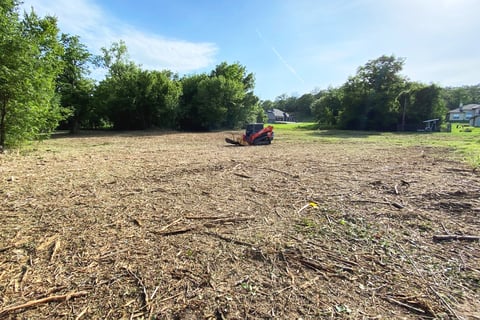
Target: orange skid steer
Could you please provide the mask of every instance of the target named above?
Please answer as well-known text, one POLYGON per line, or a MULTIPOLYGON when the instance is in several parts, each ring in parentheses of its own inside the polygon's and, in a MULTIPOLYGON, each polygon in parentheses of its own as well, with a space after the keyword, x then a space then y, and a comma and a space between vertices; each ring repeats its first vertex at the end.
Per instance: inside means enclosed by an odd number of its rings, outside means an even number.
POLYGON ((266 145, 270 144, 274 137, 273 127, 271 126, 264 127, 263 123, 255 123, 253 124, 248 124, 246 127, 246 132, 240 137, 233 137, 233 139, 226 138, 225 141, 230 144, 246 146, 247 145, 266 145))

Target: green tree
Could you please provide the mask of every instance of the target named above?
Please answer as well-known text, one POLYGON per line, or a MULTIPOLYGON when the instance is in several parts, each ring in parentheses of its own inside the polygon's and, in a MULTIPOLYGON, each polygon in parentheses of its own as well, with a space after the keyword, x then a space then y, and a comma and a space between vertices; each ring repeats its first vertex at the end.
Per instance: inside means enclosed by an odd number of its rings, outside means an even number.
POLYGON ((399 105, 397 98, 401 91, 405 89, 407 82, 405 77, 399 74, 404 64, 404 59, 393 56, 382 56, 374 60, 368 62, 359 68, 355 77, 351 77, 343 87, 344 103, 345 108, 340 121, 343 128, 348 129, 375 130, 395 130, 398 121, 399 105))
POLYGON ((287 111, 290 107, 291 104, 293 107, 293 103, 295 98, 291 99, 288 95, 284 93, 276 97, 274 101, 274 107, 272 108, 278 109, 283 111, 287 111))
POLYGON ((99 59, 99 64, 107 69, 107 76, 97 86, 94 95, 94 103, 100 114, 110 122, 115 130, 120 130, 145 129, 141 124, 142 120, 135 105, 137 87, 136 85, 138 76, 141 72, 140 67, 129 59, 128 50, 126 44, 122 41, 114 42, 109 48, 101 48, 102 55, 99 59))
POLYGON ((59 121, 66 116, 59 104, 55 89, 55 81, 62 69, 61 57, 62 53, 62 47, 58 41, 58 30, 55 18, 51 17, 39 18, 33 11, 25 15, 21 21, 18 12, 19 1, 11 0, 5 0, 0 3, 0 140, 0 148, 11 145, 19 144, 26 140, 41 138, 50 134, 57 126, 59 121))
POLYGON ((265 123, 267 120, 267 115, 266 113, 260 104, 261 103, 258 103, 252 107, 248 116, 246 120, 247 123, 265 123))
POLYGON ((95 92, 95 104, 112 124, 114 129, 123 130, 147 129, 152 127, 171 128, 175 125, 178 103, 181 92, 181 84, 176 80, 176 76, 169 71, 154 71, 144 70, 128 59, 128 51, 124 42, 115 43, 108 49, 102 48, 103 54, 102 61, 104 66, 109 69, 106 78, 99 83, 95 92))
POLYGON ((288 113, 293 116, 298 120, 305 121, 311 120, 312 116, 311 108, 313 103, 316 99, 314 95, 310 93, 306 93, 299 97, 291 96, 284 94, 277 96, 270 109, 275 108, 288 113))
POLYGON ((211 74, 211 78, 218 78, 217 82, 223 92, 220 94, 224 97, 217 97, 218 104, 226 108, 226 114, 224 119, 220 123, 220 127, 229 128, 235 128, 241 126, 246 122, 254 107, 258 104, 259 100, 254 94, 255 79, 253 74, 247 72, 246 67, 238 63, 229 64, 224 62, 214 68, 211 74))
POLYGON ((322 125, 332 126, 333 127, 337 126, 340 117, 343 109, 343 102, 342 91, 339 89, 334 89, 332 88, 325 92, 317 99, 312 103, 312 112, 314 115, 317 122, 322 125))
POLYGON ((136 82, 132 85, 136 87, 134 105, 140 118, 140 128, 150 128, 154 127, 163 128, 174 128, 176 121, 178 104, 181 93, 181 82, 175 81, 174 76, 170 71, 151 71, 143 70, 138 72, 136 82))
POLYGON ((275 101, 275 108, 283 111, 289 113, 294 113, 296 110, 297 98, 293 96, 288 96, 287 94, 283 94, 279 96, 278 96, 275 101))
POLYGON ((17 5, 16 1, 2 1, 0 8, 0 87, 0 97, 1 101, 0 110, 0 151, 2 151, 6 141, 7 131, 7 115, 14 106, 12 106, 15 97, 18 97, 22 91, 19 85, 24 78, 24 73, 26 73, 26 69, 22 67, 22 60, 26 59, 26 44, 20 36, 20 27, 18 14, 16 10, 17 5))
POLYGON ((91 100, 95 84, 93 80, 86 77, 90 72, 89 65, 92 61, 92 56, 84 44, 81 43, 78 36, 74 36, 62 34, 61 39, 64 49, 64 53, 62 57, 63 63, 63 71, 57 80, 57 89, 61 97, 61 105, 71 110, 71 115, 67 122, 71 133, 77 133, 81 125, 91 126, 93 121, 92 116, 93 111, 91 100))
POLYGON ((353 130, 365 130, 367 126, 367 103, 366 103, 368 92, 368 88, 366 88, 364 83, 357 77, 350 77, 346 83, 339 89, 342 93, 343 97, 343 111, 339 120, 339 128, 353 130))
POLYGON ((444 101, 441 98, 441 88, 436 85, 426 85, 419 83, 410 83, 409 90, 404 91, 399 97, 399 101, 402 108, 402 119, 403 117, 403 107, 405 107, 405 120, 406 128, 411 130, 413 129, 417 129, 421 126, 423 121, 430 119, 438 119, 443 120, 447 111, 444 101))
POLYGON ((441 98, 444 102, 446 106, 449 110, 457 108, 462 104, 464 105, 469 104, 476 104, 480 103, 480 84, 476 85, 467 85, 459 87, 449 87, 443 88, 441 94, 441 98))
MULTIPOLYGON (((203 80, 199 83, 197 95, 198 109, 201 122, 201 127, 208 130, 223 128, 226 121, 228 108, 228 104, 234 101, 229 101, 230 95, 235 93, 235 83, 227 80, 224 76, 211 76, 208 78, 203 80)), ((238 89, 239 84, 237 84, 238 89)))
POLYGON ((200 112, 199 106, 198 93, 199 83, 209 78, 206 74, 200 74, 198 75, 192 75, 183 77, 180 81, 182 88, 182 93, 180 100, 177 120, 179 128, 196 131, 205 130, 203 126, 204 121, 200 112))
POLYGON ((273 109, 274 107, 275 109, 275 103, 273 101, 269 100, 265 100, 260 102, 260 105, 265 112, 273 109))
POLYGON ((310 93, 304 94, 297 99, 295 103, 294 110, 290 111, 294 114, 296 119, 300 121, 306 121, 311 120, 312 116, 312 111, 311 113, 313 101, 314 102, 316 100, 313 94, 310 93))
POLYGON ((251 91, 246 94, 243 101, 245 108, 245 119, 241 119, 239 120, 245 123, 252 123, 254 122, 259 123, 263 123, 267 120, 267 116, 261 107, 259 98, 251 91))
POLYGON ((247 73, 246 68, 238 63, 230 64, 223 62, 214 69, 208 76, 204 74, 185 77, 181 80, 183 88, 183 94, 181 99, 179 115, 179 124, 182 129, 193 130, 209 130, 223 128, 234 128, 239 127, 253 118, 258 106, 259 100, 253 93, 254 85, 254 77, 252 73, 247 73))

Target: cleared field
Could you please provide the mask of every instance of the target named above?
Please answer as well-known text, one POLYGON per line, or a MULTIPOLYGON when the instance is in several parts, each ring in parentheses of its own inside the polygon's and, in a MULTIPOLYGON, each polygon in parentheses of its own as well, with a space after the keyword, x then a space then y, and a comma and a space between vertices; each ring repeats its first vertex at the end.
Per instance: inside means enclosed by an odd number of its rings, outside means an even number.
POLYGON ((443 144, 435 144, 431 135, 352 136, 334 132, 297 133, 279 130, 271 146, 239 147, 224 144, 224 139, 230 133, 127 133, 107 135, 60 136, 37 145, 33 151, 0 155, 0 319, 328 319, 332 318, 371 319, 471 319, 480 318, 480 242, 467 236, 480 236, 480 176, 443 144))

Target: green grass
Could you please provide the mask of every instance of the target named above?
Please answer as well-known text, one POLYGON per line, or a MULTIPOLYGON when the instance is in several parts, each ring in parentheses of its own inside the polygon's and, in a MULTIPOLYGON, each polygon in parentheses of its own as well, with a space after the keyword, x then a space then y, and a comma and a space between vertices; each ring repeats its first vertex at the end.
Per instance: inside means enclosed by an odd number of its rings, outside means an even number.
POLYGON ((388 132, 384 133, 380 132, 362 131, 332 130, 316 130, 316 123, 289 123, 285 124, 273 124, 276 138, 292 141, 321 141, 325 143, 338 143, 347 141, 353 143, 373 143, 381 145, 398 146, 408 147, 411 146, 427 146, 447 148, 453 150, 455 156, 459 157, 473 168, 480 168, 480 128, 468 127, 469 130, 465 130, 467 127, 457 127, 457 124, 452 124, 452 132, 433 132, 429 133, 423 132, 388 132))
POLYGON ((292 131, 307 130, 315 130, 317 127, 317 123, 313 122, 300 122, 296 123, 279 123, 273 124, 275 130, 278 130, 282 132, 292 131))
POLYGON ((480 132, 480 128, 476 127, 469 126, 468 124, 462 123, 452 123, 451 126, 451 132, 454 133, 467 134, 471 133, 475 133, 479 134, 480 132))

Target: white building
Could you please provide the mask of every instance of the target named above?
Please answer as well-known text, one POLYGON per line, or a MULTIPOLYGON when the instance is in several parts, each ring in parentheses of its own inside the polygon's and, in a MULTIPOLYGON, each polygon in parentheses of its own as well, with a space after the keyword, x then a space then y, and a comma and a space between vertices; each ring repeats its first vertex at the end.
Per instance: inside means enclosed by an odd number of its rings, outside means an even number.
POLYGON ((462 106, 462 105, 458 108, 451 110, 448 113, 448 121, 451 122, 468 122, 477 115, 479 115, 480 108, 480 104, 470 104, 462 106))

